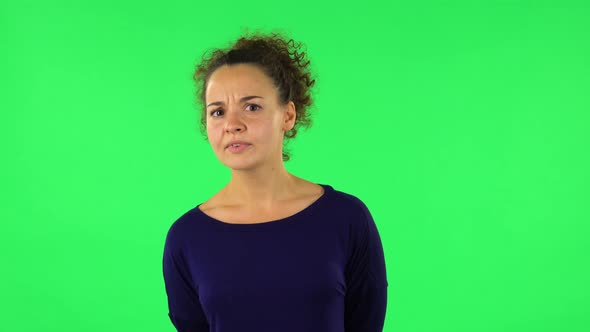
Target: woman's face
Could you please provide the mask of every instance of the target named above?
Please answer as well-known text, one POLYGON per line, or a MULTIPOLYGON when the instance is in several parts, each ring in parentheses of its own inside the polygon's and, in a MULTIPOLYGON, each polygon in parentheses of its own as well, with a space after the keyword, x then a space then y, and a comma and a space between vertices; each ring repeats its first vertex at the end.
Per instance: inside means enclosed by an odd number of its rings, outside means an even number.
POLYGON ((208 139, 219 160, 225 165, 233 169, 250 169, 262 164, 269 163, 282 162, 282 148, 284 133, 294 127, 296 111, 292 101, 285 107, 281 107, 278 102, 278 92, 274 86, 272 80, 260 69, 254 65, 249 64, 223 65, 210 76, 206 89, 206 117, 208 139), (247 142, 251 145, 241 152, 232 152, 226 147, 233 139, 247 142), (245 98, 251 96, 258 96, 254 98, 245 98))

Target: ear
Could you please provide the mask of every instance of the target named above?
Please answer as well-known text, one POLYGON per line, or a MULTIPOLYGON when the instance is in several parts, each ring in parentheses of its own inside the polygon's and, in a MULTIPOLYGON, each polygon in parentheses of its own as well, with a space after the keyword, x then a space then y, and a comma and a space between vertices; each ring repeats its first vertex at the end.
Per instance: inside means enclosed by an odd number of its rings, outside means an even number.
POLYGON ((284 131, 288 131, 292 129, 294 127, 296 119, 296 109, 294 103, 290 100, 286 107, 284 115, 285 115, 284 120, 284 125, 283 127, 284 131))

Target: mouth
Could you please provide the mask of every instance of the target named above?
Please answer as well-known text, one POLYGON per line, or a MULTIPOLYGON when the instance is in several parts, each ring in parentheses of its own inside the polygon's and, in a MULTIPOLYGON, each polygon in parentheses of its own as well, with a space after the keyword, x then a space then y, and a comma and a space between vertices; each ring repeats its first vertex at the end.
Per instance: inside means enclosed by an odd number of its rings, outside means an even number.
POLYGON ((229 145, 226 149, 230 151, 231 152, 241 152, 247 149, 252 145, 248 144, 235 144, 233 145, 229 145))
POLYGON ((226 147, 226 148, 233 147, 239 147, 245 145, 250 145, 248 144, 231 144, 227 146, 226 147))

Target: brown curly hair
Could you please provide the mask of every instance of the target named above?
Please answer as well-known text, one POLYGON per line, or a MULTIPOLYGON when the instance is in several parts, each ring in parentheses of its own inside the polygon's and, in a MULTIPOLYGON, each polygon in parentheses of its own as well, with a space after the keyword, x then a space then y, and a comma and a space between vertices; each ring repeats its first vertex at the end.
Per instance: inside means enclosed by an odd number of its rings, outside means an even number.
MULTIPOLYGON (((296 121, 294 127, 284 134, 286 138, 290 139, 295 137, 300 127, 310 127, 312 122, 308 112, 312 104, 312 99, 310 89, 315 83, 315 79, 311 79, 310 61, 306 59, 305 52, 298 52, 302 45, 301 41, 297 43, 292 39, 287 39, 284 33, 276 31, 266 35, 257 31, 250 35, 247 31, 232 45, 227 49, 217 49, 205 52, 195 70, 193 76, 197 89, 196 94, 197 98, 196 103, 201 112, 200 130, 202 135, 208 140, 206 132, 206 88, 209 78, 216 69, 223 65, 229 65, 241 63, 248 63, 256 65, 267 75, 271 78, 279 93, 279 103, 284 106, 293 100, 296 110, 296 121)), ((283 161, 288 161, 290 157, 289 153, 283 148, 283 161)))

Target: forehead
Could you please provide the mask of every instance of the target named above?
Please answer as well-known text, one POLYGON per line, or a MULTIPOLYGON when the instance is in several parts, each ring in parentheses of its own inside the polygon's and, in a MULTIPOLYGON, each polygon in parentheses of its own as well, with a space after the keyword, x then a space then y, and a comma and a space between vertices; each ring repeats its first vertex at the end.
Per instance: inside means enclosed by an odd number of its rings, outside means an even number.
POLYGON ((206 96, 207 99, 221 98, 227 95, 234 95, 239 96, 251 94, 268 94, 274 88, 271 79, 259 68, 253 65, 245 64, 239 64, 235 65, 224 65, 215 70, 210 77, 207 85, 206 96))

